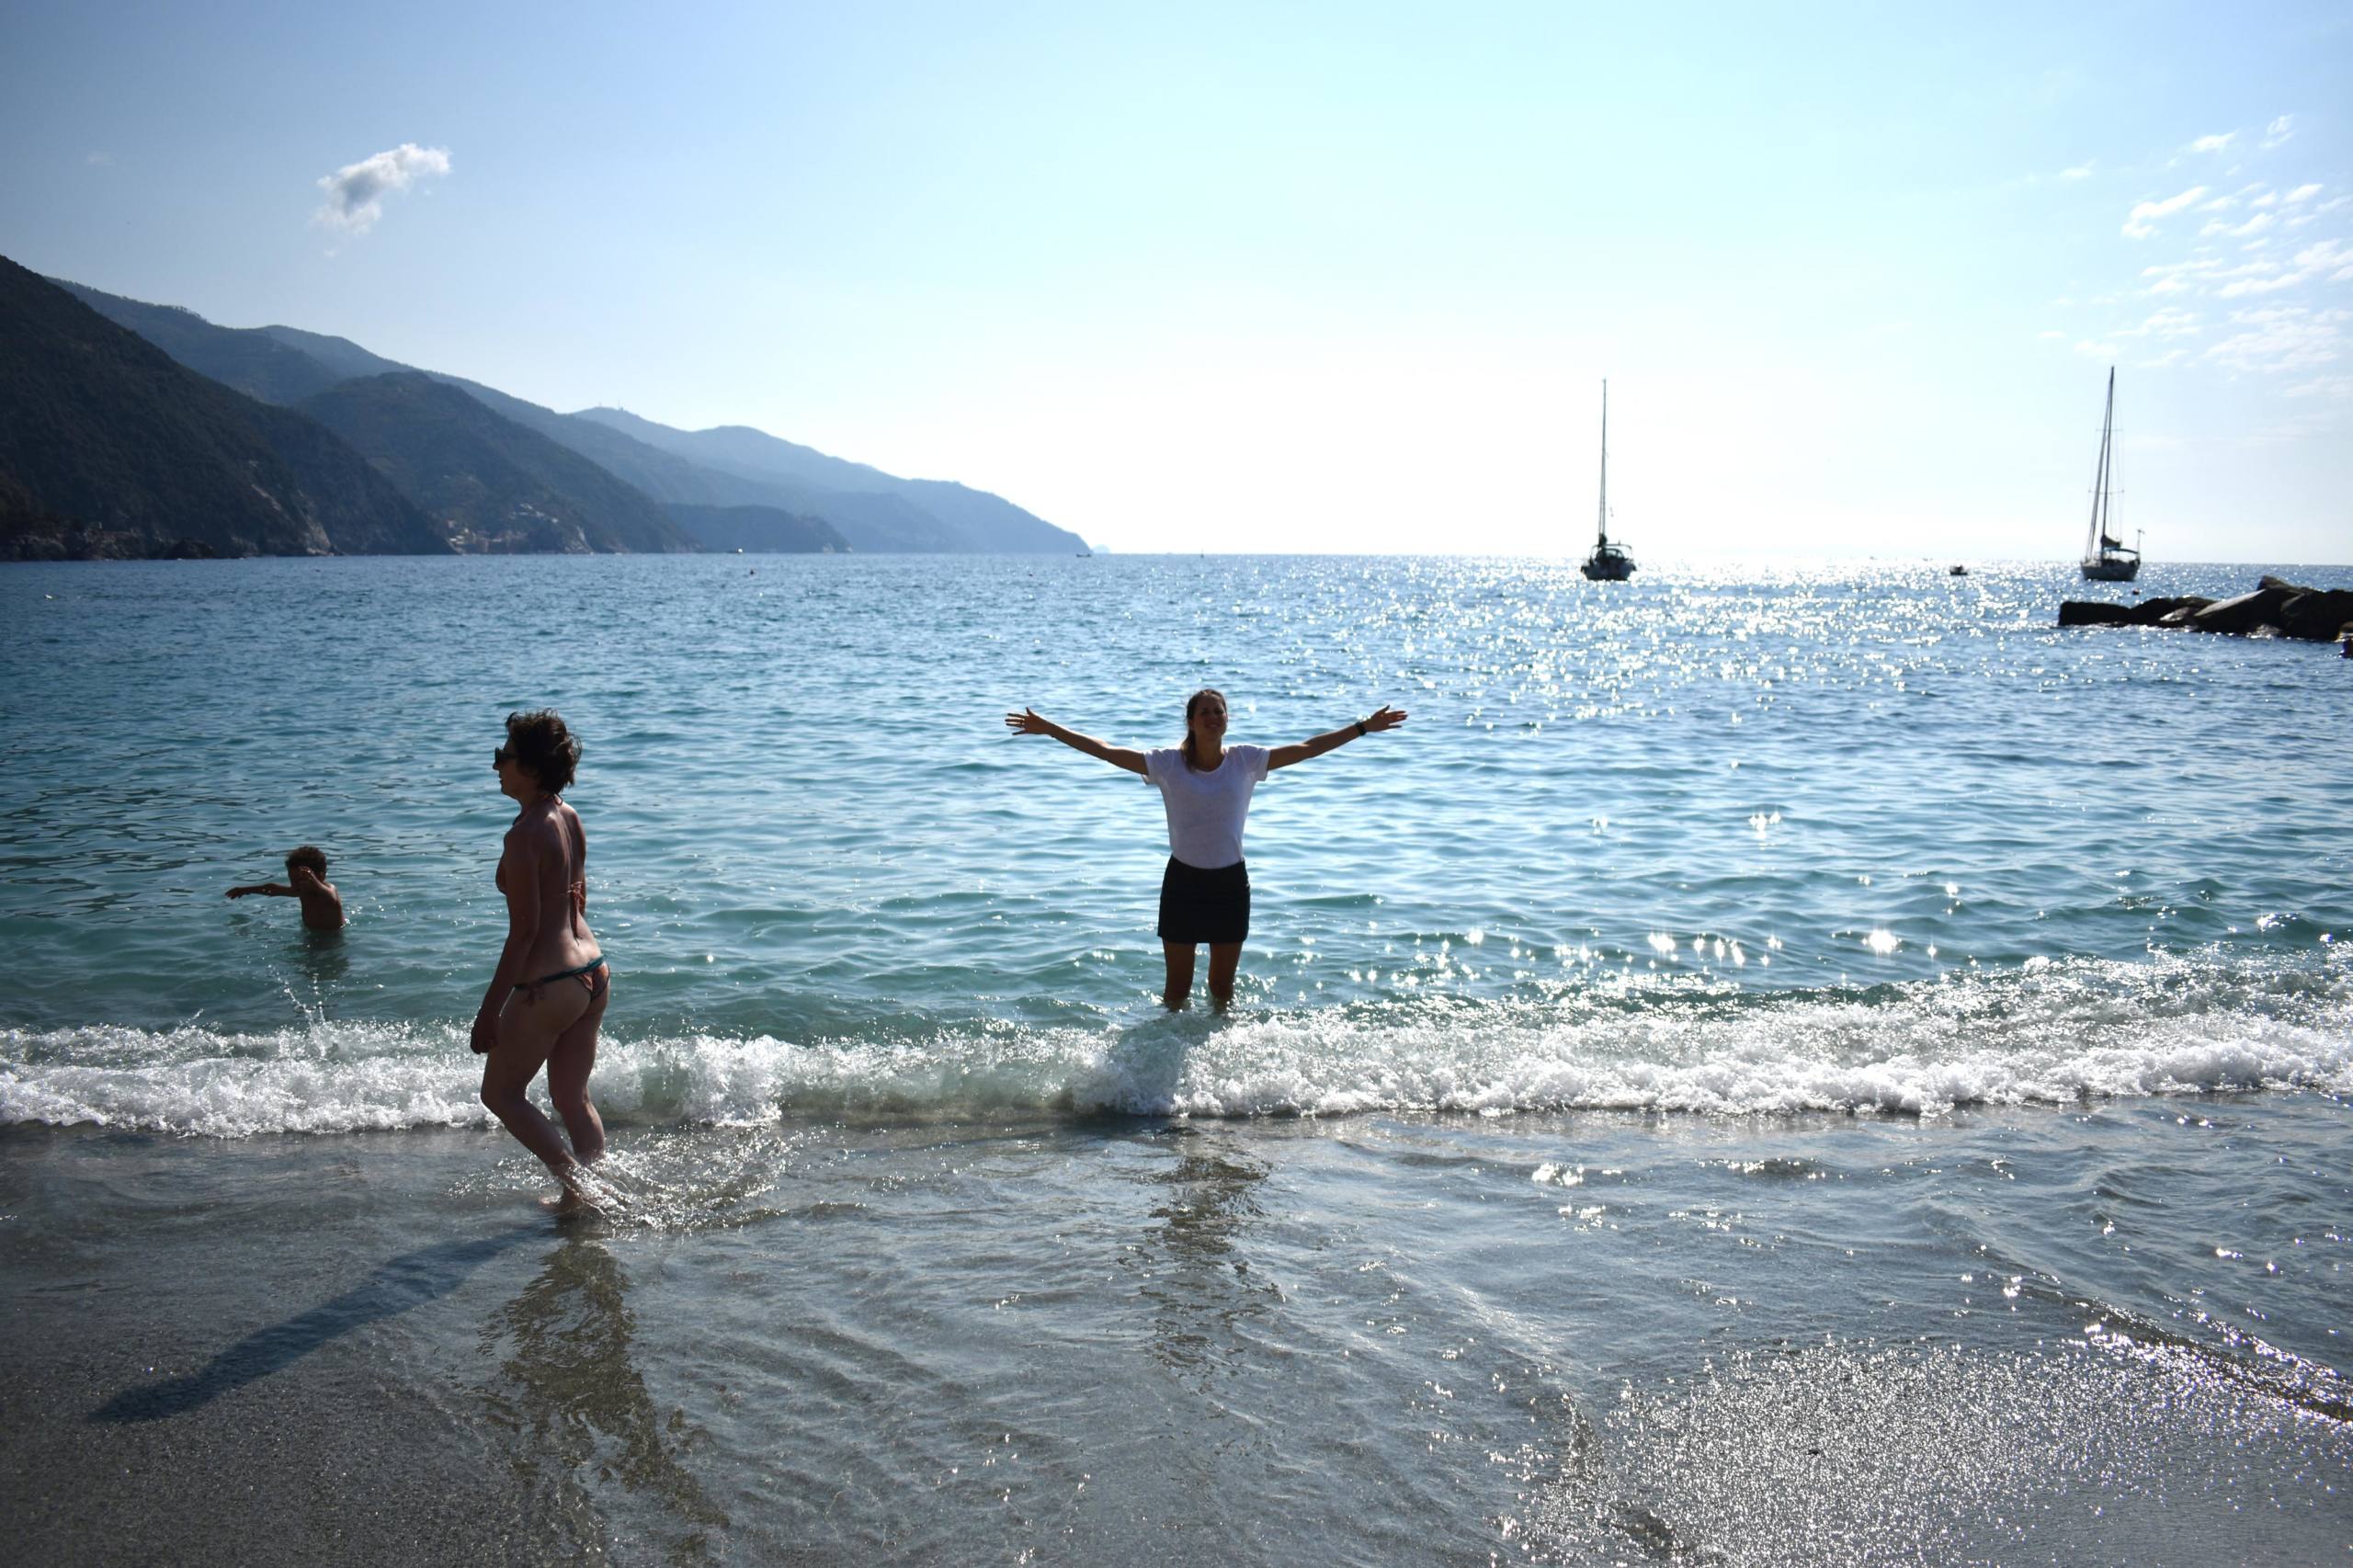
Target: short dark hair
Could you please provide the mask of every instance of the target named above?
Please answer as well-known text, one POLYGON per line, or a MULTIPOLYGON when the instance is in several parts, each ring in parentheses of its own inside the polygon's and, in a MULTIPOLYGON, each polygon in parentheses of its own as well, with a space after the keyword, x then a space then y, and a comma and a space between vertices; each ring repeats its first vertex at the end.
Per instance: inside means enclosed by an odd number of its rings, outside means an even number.
POLYGON ((315 876, 324 881, 327 871, 327 860, 323 851, 315 846, 303 845, 289 852, 284 860, 290 871, 297 867, 308 869, 315 876))
POLYGON ((558 794, 572 784, 582 747, 559 714, 552 709, 511 712, 506 721, 510 756, 535 777, 542 790, 558 794))

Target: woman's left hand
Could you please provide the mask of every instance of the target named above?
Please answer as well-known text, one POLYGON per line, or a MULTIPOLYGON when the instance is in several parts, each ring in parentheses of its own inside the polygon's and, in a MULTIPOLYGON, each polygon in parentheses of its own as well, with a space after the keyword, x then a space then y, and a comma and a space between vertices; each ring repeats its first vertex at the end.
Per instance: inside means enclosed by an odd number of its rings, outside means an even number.
POLYGON ((477 1054, 488 1054, 494 1048, 496 1041, 496 1019, 485 1011, 478 1014, 473 1023, 470 1038, 471 1050, 477 1054))
POLYGON ((1408 712, 1384 705, 1363 722, 1368 732, 1372 733, 1383 732, 1403 724, 1408 717, 1408 712))

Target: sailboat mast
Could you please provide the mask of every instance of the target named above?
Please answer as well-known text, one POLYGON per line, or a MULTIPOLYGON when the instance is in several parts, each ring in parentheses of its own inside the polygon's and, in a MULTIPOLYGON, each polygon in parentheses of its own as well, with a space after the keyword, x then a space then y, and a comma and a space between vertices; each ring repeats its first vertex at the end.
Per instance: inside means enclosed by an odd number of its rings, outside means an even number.
POLYGON ((2086 551, 2086 560, 2097 560, 2103 553, 2105 513, 2109 480, 2115 369, 2111 367, 2104 409, 2103 430, 2093 496, 2090 530, 2086 551))
POLYGON ((1597 542, 1603 545, 1607 543, 1607 381, 1605 378, 1602 382, 1602 413, 1600 462, 1600 483, 1597 518, 1597 542))

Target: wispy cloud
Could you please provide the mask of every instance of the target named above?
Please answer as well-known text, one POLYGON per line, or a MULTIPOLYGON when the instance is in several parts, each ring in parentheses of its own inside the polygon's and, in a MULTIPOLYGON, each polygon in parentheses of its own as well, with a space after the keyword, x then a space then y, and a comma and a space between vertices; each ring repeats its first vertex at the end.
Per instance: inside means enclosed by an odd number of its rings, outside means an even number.
POLYGON ((2194 153, 2217 152, 2228 149, 2236 141, 2237 131, 2200 136, 2187 145, 2186 151, 2194 153))
POLYGON ((2209 222, 2200 231, 2201 237, 2242 237, 2261 233, 2274 224, 2276 220, 2271 213, 2258 211, 2242 223, 2233 226, 2220 220, 2209 222))
POLYGON ((2231 324, 2239 330, 2208 348, 2204 357, 2233 371, 2273 373, 2316 369, 2337 360, 2343 353, 2345 323, 2353 319, 2353 312, 2340 308, 2314 312, 2301 306, 2280 306, 2232 312, 2231 324))
POLYGON ((422 148, 414 143, 404 143, 344 167, 316 182, 328 198, 314 216, 314 222, 357 234, 367 233, 382 217, 382 201, 387 195, 405 190, 417 181, 448 176, 451 165, 447 148, 422 148))
POLYGON ((2137 326, 2121 330, 2115 335, 2128 337, 2156 337, 2168 339, 2195 335, 2202 330, 2199 317, 2195 312, 2177 308, 2166 308, 2155 312, 2137 326))
POLYGON ((2281 199, 2285 204, 2295 204, 2307 199, 2318 194, 2324 187, 2318 183, 2308 183, 2298 187, 2287 193, 2281 199))
POLYGON ((2086 163, 2062 170, 2057 177, 2063 180, 2077 180, 2090 177, 2096 168, 2096 161, 2086 161, 2086 163))
POLYGON ((2225 284, 2219 291, 2223 299, 2272 292, 2325 278, 2330 281, 2353 281, 2353 251, 2342 242, 2331 239, 2319 241, 2295 253, 2292 266, 2285 268, 2278 261, 2260 261, 2250 265, 2270 275, 2241 277, 2225 284))
POLYGON ((111 165, 115 161, 112 153, 101 150, 94 150, 87 153, 84 161, 87 165, 99 166, 111 165))
POLYGON ((2268 150, 2283 143, 2294 135, 2291 115, 2280 115, 2269 122, 2266 129, 2264 139, 2260 143, 2261 150, 2268 150))
POLYGON ((2121 232, 2125 236, 2137 239, 2149 237, 2156 233, 2154 221, 2176 214, 2194 205, 2208 194, 2208 187, 2200 185, 2161 201, 2143 201, 2133 206, 2121 232))
POLYGON ((2325 375, 2285 389, 2283 395, 2290 397, 2313 397, 2330 400, 2353 400, 2353 375, 2325 375))

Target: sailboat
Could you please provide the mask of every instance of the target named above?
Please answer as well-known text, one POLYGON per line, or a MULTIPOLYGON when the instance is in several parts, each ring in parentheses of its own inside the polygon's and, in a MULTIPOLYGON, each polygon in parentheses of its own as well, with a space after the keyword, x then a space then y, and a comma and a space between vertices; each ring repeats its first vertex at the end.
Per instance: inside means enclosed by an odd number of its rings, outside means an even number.
POLYGON ((2111 458, 2115 370, 2110 368, 2089 531, 2080 570, 2083 579, 2109 582, 2133 582, 2141 564, 2140 550, 2126 547, 2108 531, 2111 525, 2111 458))
POLYGON ((1605 379, 1602 384, 1602 410, 1599 500, 1597 545, 1579 568, 1586 578, 1596 581, 1622 581, 1630 577, 1636 569, 1635 562, 1622 546, 1611 543, 1607 531, 1609 516, 1607 496, 1607 383, 1605 379))

